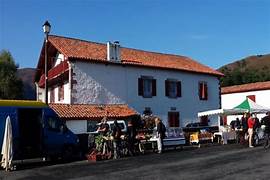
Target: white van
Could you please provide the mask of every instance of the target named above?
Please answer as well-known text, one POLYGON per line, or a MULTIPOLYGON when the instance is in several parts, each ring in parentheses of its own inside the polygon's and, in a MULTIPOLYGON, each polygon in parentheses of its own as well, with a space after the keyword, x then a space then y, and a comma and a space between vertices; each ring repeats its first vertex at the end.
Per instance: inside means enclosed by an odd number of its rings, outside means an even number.
MULTIPOLYGON (((117 120, 118 124, 120 127, 122 132, 125 133, 127 132, 127 128, 126 124, 124 120, 117 120)), ((114 120, 111 120, 107 121, 107 123, 109 126, 109 131, 112 131, 114 124, 114 120)), ((96 126, 95 131, 90 132, 90 134, 98 134, 98 131, 97 130, 101 123, 97 123, 96 126)))

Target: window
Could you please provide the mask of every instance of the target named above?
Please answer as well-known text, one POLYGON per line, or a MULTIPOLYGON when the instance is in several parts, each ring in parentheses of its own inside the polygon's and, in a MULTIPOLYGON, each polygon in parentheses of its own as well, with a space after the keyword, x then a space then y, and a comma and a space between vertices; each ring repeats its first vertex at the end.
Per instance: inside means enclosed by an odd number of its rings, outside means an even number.
POLYGON ((165 96, 172 98, 182 97, 181 96, 181 81, 171 80, 165 80, 165 96))
POLYGON ((58 99, 59 101, 64 100, 64 85, 63 84, 59 86, 58 91, 58 99))
POLYGON ((179 127, 180 122, 179 121, 179 112, 168 112, 168 121, 169 127, 179 127))
POLYGON ((152 111, 150 107, 145 107, 145 110, 143 111, 143 115, 152 115, 152 111))
POLYGON ((53 103, 55 102, 55 94, 53 93, 55 93, 53 88, 52 90, 51 88, 50 95, 50 102, 53 103))
POLYGON ((199 82, 199 99, 202 100, 207 100, 208 98, 208 90, 207 83, 205 82, 199 82))
POLYGON ((61 125, 59 121, 60 120, 54 117, 48 117, 48 122, 47 120, 48 124, 48 129, 53 131, 60 132, 60 129, 61 125))
POLYGON ((151 98, 152 96, 156 96, 156 79, 154 79, 151 77, 142 76, 142 77, 138 79, 138 95, 141 96, 142 96, 146 98, 151 98))
POLYGON ((200 118, 200 122, 202 126, 208 126, 208 119, 209 121, 208 116, 203 116, 201 117, 200 118))
POLYGON ((256 102, 256 96, 254 95, 248 95, 250 96, 246 96, 246 97, 255 102, 256 102))
POLYGON ((99 122, 97 121, 87 121, 87 132, 93 132, 97 130, 98 128, 97 123, 99 122))

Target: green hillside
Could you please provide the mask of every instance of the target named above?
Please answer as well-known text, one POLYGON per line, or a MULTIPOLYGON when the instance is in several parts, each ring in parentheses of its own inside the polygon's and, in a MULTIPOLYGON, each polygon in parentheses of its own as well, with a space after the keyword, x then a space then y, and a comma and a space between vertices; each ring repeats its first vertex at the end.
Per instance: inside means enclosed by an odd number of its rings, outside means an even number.
POLYGON ((241 60, 239 60, 233 63, 223 66, 217 70, 221 72, 225 75, 221 80, 221 85, 222 87, 227 86, 243 84, 249 83, 256 82, 270 81, 270 54, 266 54, 268 55, 264 55, 250 56, 241 60))

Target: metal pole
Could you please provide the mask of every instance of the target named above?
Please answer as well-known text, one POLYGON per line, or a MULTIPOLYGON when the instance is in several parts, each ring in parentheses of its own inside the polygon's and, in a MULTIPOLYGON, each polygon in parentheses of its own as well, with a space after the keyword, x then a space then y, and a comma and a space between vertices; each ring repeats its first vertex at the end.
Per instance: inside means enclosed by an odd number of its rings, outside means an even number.
POLYGON ((45 103, 48 104, 48 64, 47 49, 48 37, 48 33, 44 33, 46 34, 45 41, 45 103))

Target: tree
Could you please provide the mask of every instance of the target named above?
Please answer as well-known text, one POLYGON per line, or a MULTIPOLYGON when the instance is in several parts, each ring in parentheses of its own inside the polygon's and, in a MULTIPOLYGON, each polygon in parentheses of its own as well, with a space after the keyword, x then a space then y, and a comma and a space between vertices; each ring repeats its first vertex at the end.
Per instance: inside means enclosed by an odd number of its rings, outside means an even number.
POLYGON ((18 78, 16 74, 18 66, 16 65, 14 60, 10 52, 6 50, 2 50, 0 53, 0 99, 22 99, 23 97, 23 84, 22 80, 18 78))

